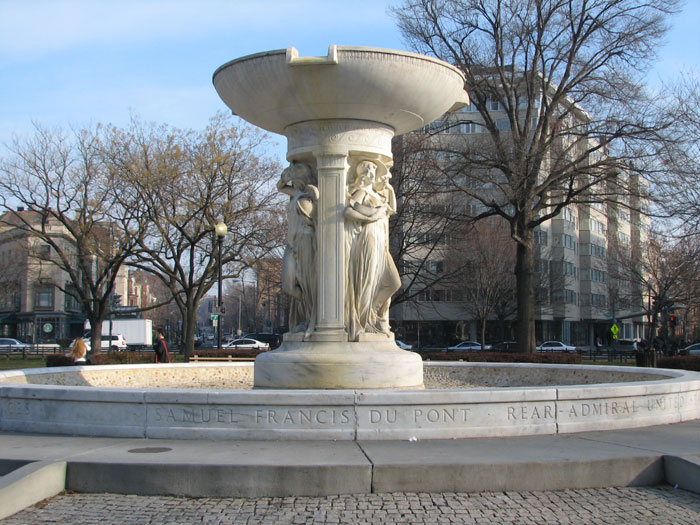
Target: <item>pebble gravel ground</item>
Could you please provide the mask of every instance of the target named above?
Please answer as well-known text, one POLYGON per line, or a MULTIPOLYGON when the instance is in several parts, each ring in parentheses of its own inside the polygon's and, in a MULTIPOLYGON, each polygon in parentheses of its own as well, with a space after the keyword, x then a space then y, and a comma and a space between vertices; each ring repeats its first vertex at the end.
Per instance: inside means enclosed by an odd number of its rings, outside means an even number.
POLYGON ((197 524, 391 524, 395 523, 424 524, 456 523, 473 524, 675 524, 700 524, 700 495, 666 486, 651 487, 588 489, 534 492, 428 493, 397 493, 319 497, 199 499, 171 497, 63 493, 0 521, 3 525, 64 524, 170 524, 174 525, 197 524))

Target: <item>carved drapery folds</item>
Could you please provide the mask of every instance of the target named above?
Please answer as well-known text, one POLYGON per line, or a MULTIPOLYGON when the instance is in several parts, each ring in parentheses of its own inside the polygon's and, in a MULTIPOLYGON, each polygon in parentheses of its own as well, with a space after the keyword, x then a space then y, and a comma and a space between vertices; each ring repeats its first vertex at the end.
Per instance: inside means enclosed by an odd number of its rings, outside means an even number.
POLYGON ((345 227, 345 245, 347 276, 345 291, 345 315, 346 327, 350 341, 357 341, 363 333, 391 335, 388 316, 391 296, 399 289, 401 284, 398 272, 389 251, 388 234, 388 219, 396 210, 396 201, 393 189, 389 183, 390 173, 384 164, 377 160, 362 160, 357 165, 352 175, 348 177, 346 206, 344 211, 345 227))
MULTIPOLYGON (((396 210, 396 198, 390 183, 391 173, 381 161, 363 159, 350 169, 347 178, 345 205, 342 216, 344 227, 344 253, 346 274, 344 278, 344 322, 349 341, 359 341, 362 334, 382 334, 391 337, 388 315, 391 296, 401 287, 400 277, 389 251, 388 230, 388 219, 396 210)), ((283 290, 291 297, 289 326, 291 332, 304 333, 307 340, 313 332, 317 323, 318 279, 316 255, 317 235, 317 205, 319 194, 316 171, 307 163, 293 162, 282 174, 277 188, 290 196, 288 212, 288 236, 283 260, 282 279, 283 290)))
POLYGON ((289 326, 291 332, 303 332, 308 336, 315 328, 317 317, 317 286, 316 259, 316 207, 319 195, 316 176, 311 166, 305 163, 293 163, 282 172, 277 186, 280 191, 290 196, 288 211, 288 230, 287 241, 283 258, 281 282, 283 290, 291 297, 290 306, 289 326))

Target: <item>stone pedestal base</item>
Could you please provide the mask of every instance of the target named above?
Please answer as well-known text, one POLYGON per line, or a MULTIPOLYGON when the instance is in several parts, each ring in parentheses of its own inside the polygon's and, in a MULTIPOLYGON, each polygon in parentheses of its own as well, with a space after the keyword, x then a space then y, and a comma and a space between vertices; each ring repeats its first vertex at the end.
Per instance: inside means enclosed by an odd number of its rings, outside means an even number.
POLYGON ((384 341, 358 342, 303 342, 285 341, 277 350, 260 354, 256 359, 254 369, 254 387, 259 388, 304 389, 423 389, 423 362, 418 354, 399 349, 394 342, 384 337, 384 341))

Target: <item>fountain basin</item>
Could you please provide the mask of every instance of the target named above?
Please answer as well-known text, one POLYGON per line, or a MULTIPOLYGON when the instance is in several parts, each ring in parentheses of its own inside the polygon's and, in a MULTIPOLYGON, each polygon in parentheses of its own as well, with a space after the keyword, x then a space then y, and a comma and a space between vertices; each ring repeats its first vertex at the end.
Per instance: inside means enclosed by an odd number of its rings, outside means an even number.
POLYGON ((468 102, 468 96, 464 89, 464 76, 458 69, 440 60, 409 52, 354 46, 331 46, 327 57, 299 57, 297 50, 293 47, 250 55, 228 62, 217 69, 213 76, 213 83, 220 97, 237 115, 262 128, 283 135, 289 125, 308 121, 349 119, 376 122, 390 126, 397 135, 417 129, 438 118, 456 103, 464 107, 468 102))
POLYGON ((0 430, 88 436, 183 439, 338 440, 436 439, 568 433, 584 431, 629 428, 680 422, 700 418, 700 374, 685 371, 623 367, 465 363, 425 363, 426 390, 312 390, 252 389, 253 364, 146 365, 71 367, 0 372, 0 430))

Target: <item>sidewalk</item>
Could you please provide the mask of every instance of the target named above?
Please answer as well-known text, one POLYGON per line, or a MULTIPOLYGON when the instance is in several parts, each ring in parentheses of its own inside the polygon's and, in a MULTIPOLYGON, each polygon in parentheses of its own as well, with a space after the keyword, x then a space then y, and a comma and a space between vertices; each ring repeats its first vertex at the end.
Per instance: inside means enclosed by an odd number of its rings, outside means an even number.
POLYGON ((626 430, 556 435, 451 440, 338 442, 330 441, 219 441, 96 438, 0 433, 0 474, 5 474, 31 462, 66 463, 65 488, 72 491, 195 497, 273 497, 400 492, 455 492, 547 490, 599 487, 657 485, 665 482, 700 493, 700 420, 677 424, 626 430))

